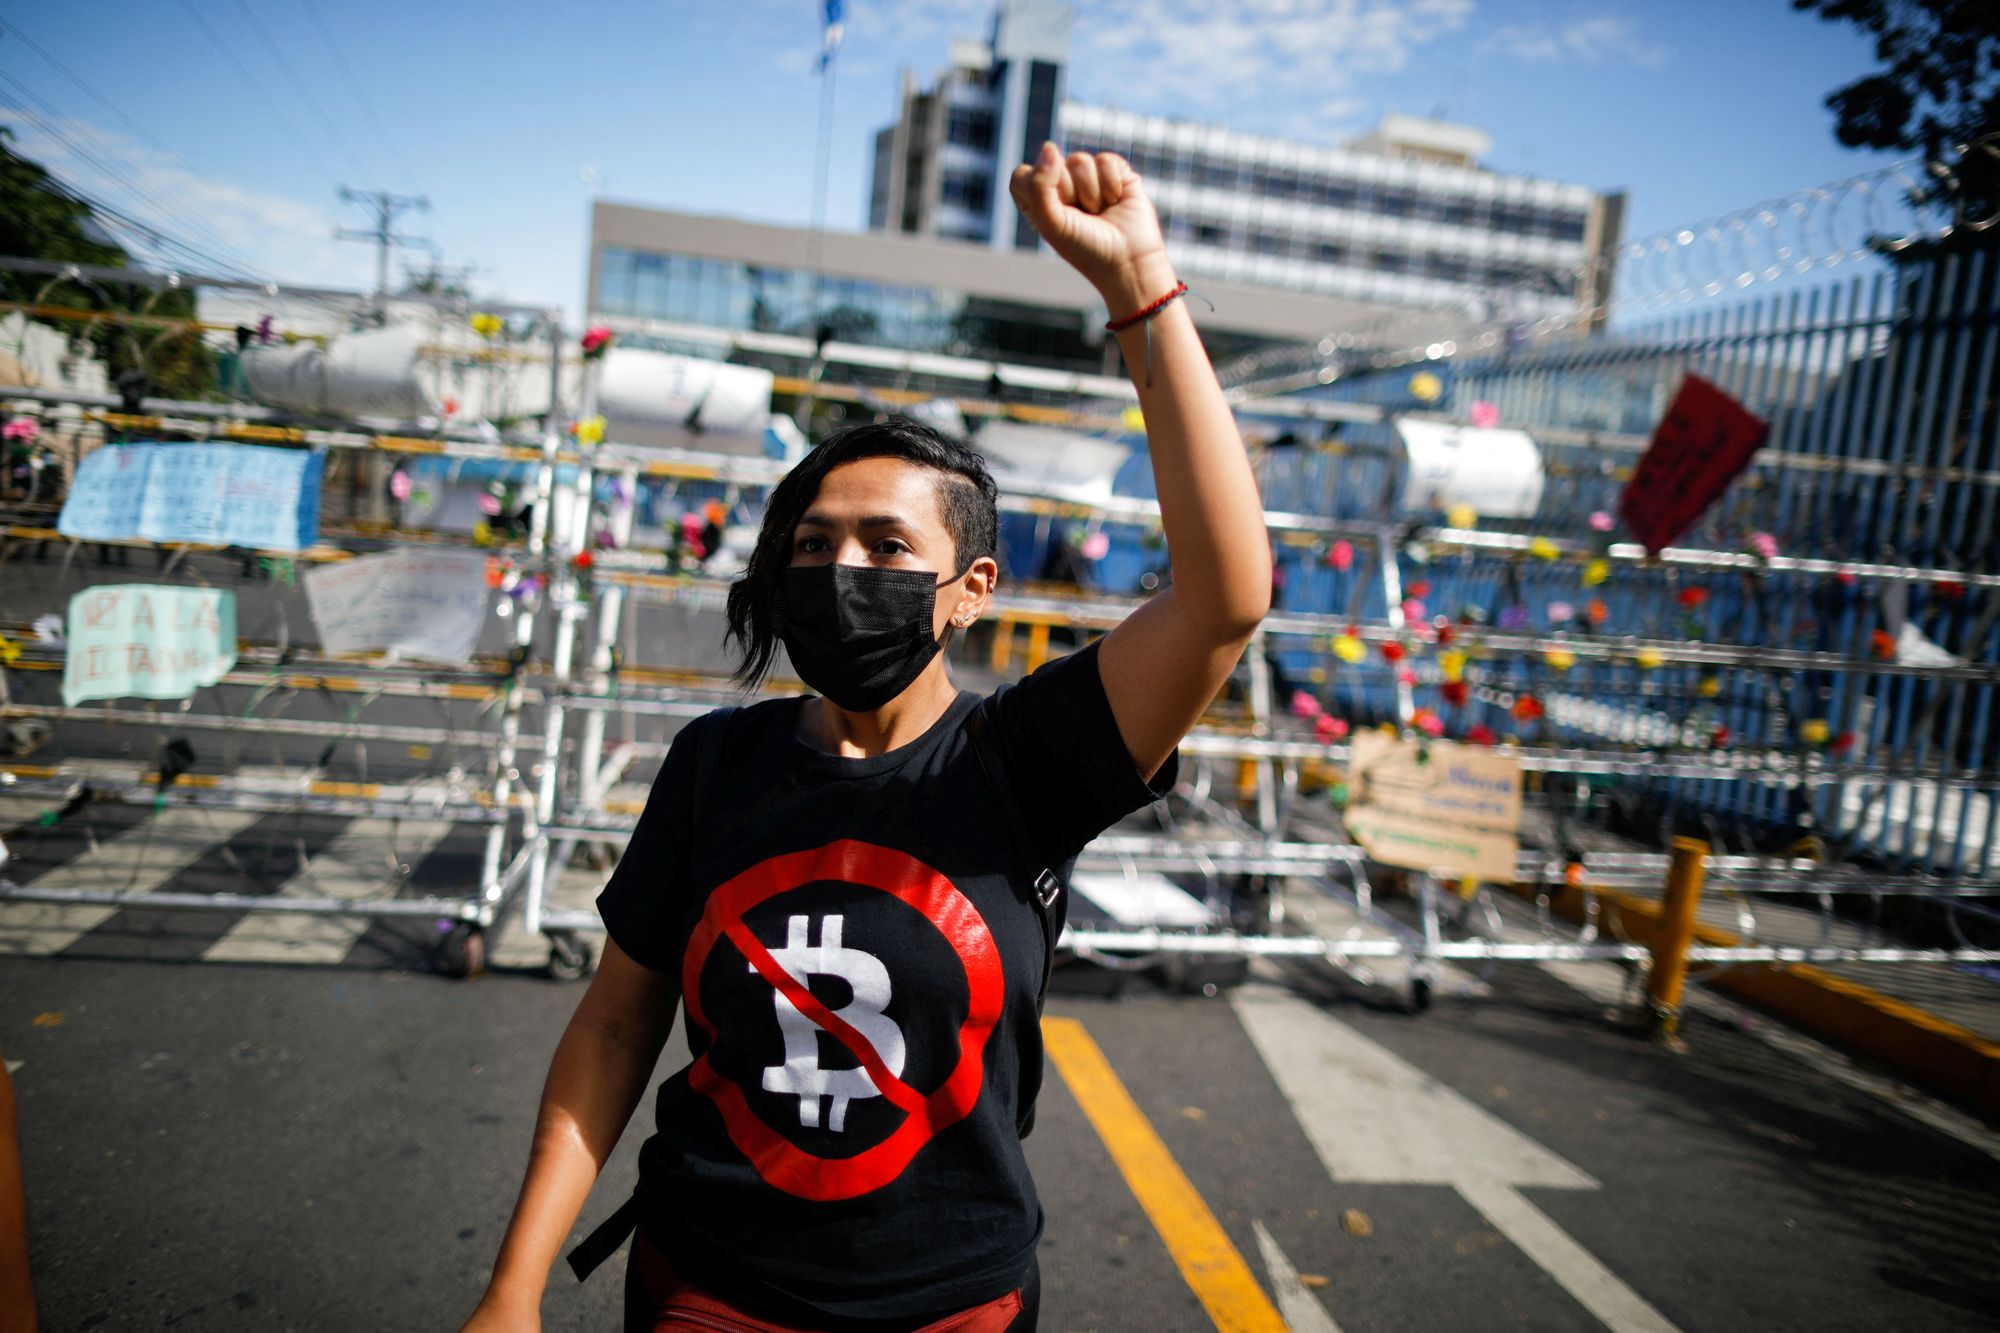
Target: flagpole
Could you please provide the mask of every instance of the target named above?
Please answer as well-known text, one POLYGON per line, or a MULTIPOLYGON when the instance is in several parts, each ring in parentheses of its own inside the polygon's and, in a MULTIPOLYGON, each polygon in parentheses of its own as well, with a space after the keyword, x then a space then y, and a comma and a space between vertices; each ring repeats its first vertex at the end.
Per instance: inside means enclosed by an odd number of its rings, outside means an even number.
POLYGON ((823 233, 825 228, 825 200, 829 172, 831 125, 835 86, 834 57, 842 37, 841 0, 828 0, 822 53, 818 69, 821 87, 809 253, 810 275, 808 317, 816 351, 807 377, 808 386, 796 420, 802 431, 809 433, 817 386, 825 371, 824 342, 818 337, 821 323, 823 233))

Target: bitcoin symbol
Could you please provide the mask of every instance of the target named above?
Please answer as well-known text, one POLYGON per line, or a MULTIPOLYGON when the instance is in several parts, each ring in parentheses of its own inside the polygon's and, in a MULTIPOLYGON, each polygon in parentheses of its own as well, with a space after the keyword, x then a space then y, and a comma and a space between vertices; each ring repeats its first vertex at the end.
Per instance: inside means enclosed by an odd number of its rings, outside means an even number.
MULTIPOLYGON (((811 973, 838 977, 850 987, 851 999, 832 1013, 862 1035, 891 1073, 900 1078, 905 1062, 905 1041, 898 1025, 884 1013, 892 994, 888 970, 878 958, 864 951, 842 947, 844 916, 830 914, 822 919, 819 946, 809 946, 809 916, 790 916, 786 946, 769 952, 773 960, 800 985, 808 987, 811 973)), ((784 1039, 785 1063, 764 1069, 763 1089, 798 1098, 801 1127, 819 1128, 821 1097, 832 1098, 826 1128, 842 1133, 849 1100, 882 1095, 865 1067, 826 1069, 819 1064, 818 1027, 795 1007, 782 991, 774 991, 776 1014, 784 1039)))

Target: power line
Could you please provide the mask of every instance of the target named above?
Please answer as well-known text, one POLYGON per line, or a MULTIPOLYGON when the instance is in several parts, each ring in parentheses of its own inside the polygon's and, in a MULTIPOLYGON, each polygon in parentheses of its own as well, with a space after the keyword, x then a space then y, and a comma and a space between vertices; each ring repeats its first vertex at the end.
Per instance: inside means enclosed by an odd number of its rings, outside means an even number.
POLYGON ((165 155, 180 160, 175 153, 134 120, 15 25, 0 19, 0 28, 25 45, 101 106, 138 139, 165 155))
POLYGON ((330 140, 336 143, 350 164, 358 170, 365 169, 347 139, 339 130, 278 46, 246 0, 235 0, 236 5, 251 28, 271 55, 281 72, 318 121, 330 140))
POLYGON ((413 181, 415 176, 375 108, 313 0, 301 0, 301 4, 346 80, 355 100, 369 120, 387 152, 406 182, 413 181))
MULTIPOLYGON (((121 164, 105 158, 66 134, 53 117, 60 115, 48 103, 11 76, 0 71, 0 77, 13 91, 17 98, 33 102, 49 113, 45 115, 29 106, 17 104, 14 110, 31 120, 37 128, 103 175, 155 209, 162 217, 173 219, 233 258, 226 258, 177 242, 177 247, 210 263, 234 270, 243 276, 252 276, 253 270, 244 262, 248 257, 234 245, 202 224, 180 216, 175 208, 148 190, 121 164)), ((139 223, 151 235, 165 240, 166 232, 156 224, 144 223, 139 223)))
POLYGON ((231 65, 245 84, 260 97, 303 155, 310 159, 319 173, 330 178, 334 173, 328 170, 326 162, 306 141, 277 102, 221 38, 214 28, 196 10, 190 0, 179 0, 181 7, 231 65))
POLYGON ((385 315, 388 290, 388 256, 392 246, 431 246, 428 240, 403 236, 394 232, 392 226, 396 214, 411 208, 425 212, 429 212, 429 200, 422 196, 400 196, 384 191, 355 191, 343 185, 339 190, 343 201, 369 204, 376 210, 377 222, 372 230, 340 229, 335 234, 337 239, 372 240, 378 245, 377 302, 385 315))

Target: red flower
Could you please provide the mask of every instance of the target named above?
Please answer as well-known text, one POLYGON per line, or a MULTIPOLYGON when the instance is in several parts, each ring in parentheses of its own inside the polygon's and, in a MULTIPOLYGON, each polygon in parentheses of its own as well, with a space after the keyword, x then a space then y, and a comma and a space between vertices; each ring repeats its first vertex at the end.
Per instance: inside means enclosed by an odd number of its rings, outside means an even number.
POLYGON ((1409 585, 1407 592, 1407 597, 1415 599, 1425 599, 1431 594, 1431 583, 1427 580, 1418 580, 1409 585))
POLYGON ((1404 647, 1399 642, 1389 641, 1380 645, 1380 653, 1387 662, 1394 663, 1402 661, 1406 655, 1404 647))
POLYGON ((1326 713, 1321 713, 1315 720, 1315 733, 1322 742, 1331 742, 1343 739, 1349 734, 1350 726, 1345 720, 1326 713))
POLYGON ((594 563, 594 557, 589 550, 578 551, 572 562, 577 569, 590 569, 594 563))
POLYGON ((1469 685, 1464 680, 1444 682, 1441 687, 1441 694, 1446 703, 1454 707, 1462 707, 1469 701, 1469 685))
POLYGON ((1524 723, 1531 722, 1542 717, 1545 711, 1543 705, 1533 695, 1521 695, 1515 702, 1510 711, 1515 720, 1524 723))
POLYGON ((581 348, 586 357, 594 357, 600 354, 611 342, 614 336, 613 332, 608 326, 598 325, 590 328, 582 335, 581 348))
POLYGON ((1897 648, 1895 637, 1885 631, 1877 630, 1872 633, 1870 639, 1871 649, 1875 656, 1884 660, 1895 660, 1897 648))
POLYGON ((1933 593, 1942 599, 1957 601, 1964 597, 1966 589, 1964 583, 1954 580, 1937 580, 1932 586, 1933 593))
POLYGON ((1712 733, 1710 744, 1712 749, 1722 749, 1727 748, 1731 741, 1732 735, 1729 728, 1724 725, 1717 725, 1712 733))
POLYGON ((1497 739, 1496 733, 1488 726, 1484 724, 1475 724, 1466 731, 1466 739, 1468 743, 1481 746, 1491 746, 1495 744, 1497 739))
POLYGON ((1436 628, 1437 642, 1441 645, 1449 645, 1455 640, 1456 631, 1450 623, 1440 618, 1436 628))
POLYGON ((1416 712, 1413 718, 1414 723, 1426 736, 1434 738, 1441 737, 1445 729, 1443 719, 1433 710, 1421 709, 1416 712))
POLYGON ((1677 600, 1682 607, 1691 610, 1697 609, 1705 603, 1709 595, 1707 589, 1699 586, 1690 586, 1682 588, 1677 595, 1677 600))
POLYGON ((1832 751, 1836 753, 1845 753, 1852 749, 1855 742, 1855 734, 1850 731, 1844 731, 1836 736, 1831 744, 1832 751))
POLYGON ((1603 624, 1609 618, 1609 611, 1606 603, 1601 600, 1591 600, 1586 609, 1586 613, 1591 623, 1599 625, 1603 624))

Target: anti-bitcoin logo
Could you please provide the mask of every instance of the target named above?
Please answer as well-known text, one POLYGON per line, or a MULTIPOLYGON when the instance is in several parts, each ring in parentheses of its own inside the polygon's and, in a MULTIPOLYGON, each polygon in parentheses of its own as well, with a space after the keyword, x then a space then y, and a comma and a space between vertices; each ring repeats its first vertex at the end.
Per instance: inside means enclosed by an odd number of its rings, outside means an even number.
MULTIPOLYGON (((906 1047, 902 1029, 884 1013, 892 995, 888 969, 875 955, 843 946, 844 916, 828 915, 821 920, 819 946, 809 947, 809 916, 789 916, 786 946, 768 951, 771 957, 791 978, 808 987, 810 974, 838 977, 850 987, 851 1000, 833 1013, 867 1040, 890 1073, 900 1078, 904 1068, 906 1047)), ((882 1095, 865 1067, 826 1070, 819 1065, 819 1026, 802 1014, 782 991, 773 989, 773 997, 785 1047, 784 1063, 764 1069, 763 1089, 798 1097, 801 1127, 819 1128, 821 1097, 832 1098, 826 1128, 843 1133, 849 1100, 882 1095)))

